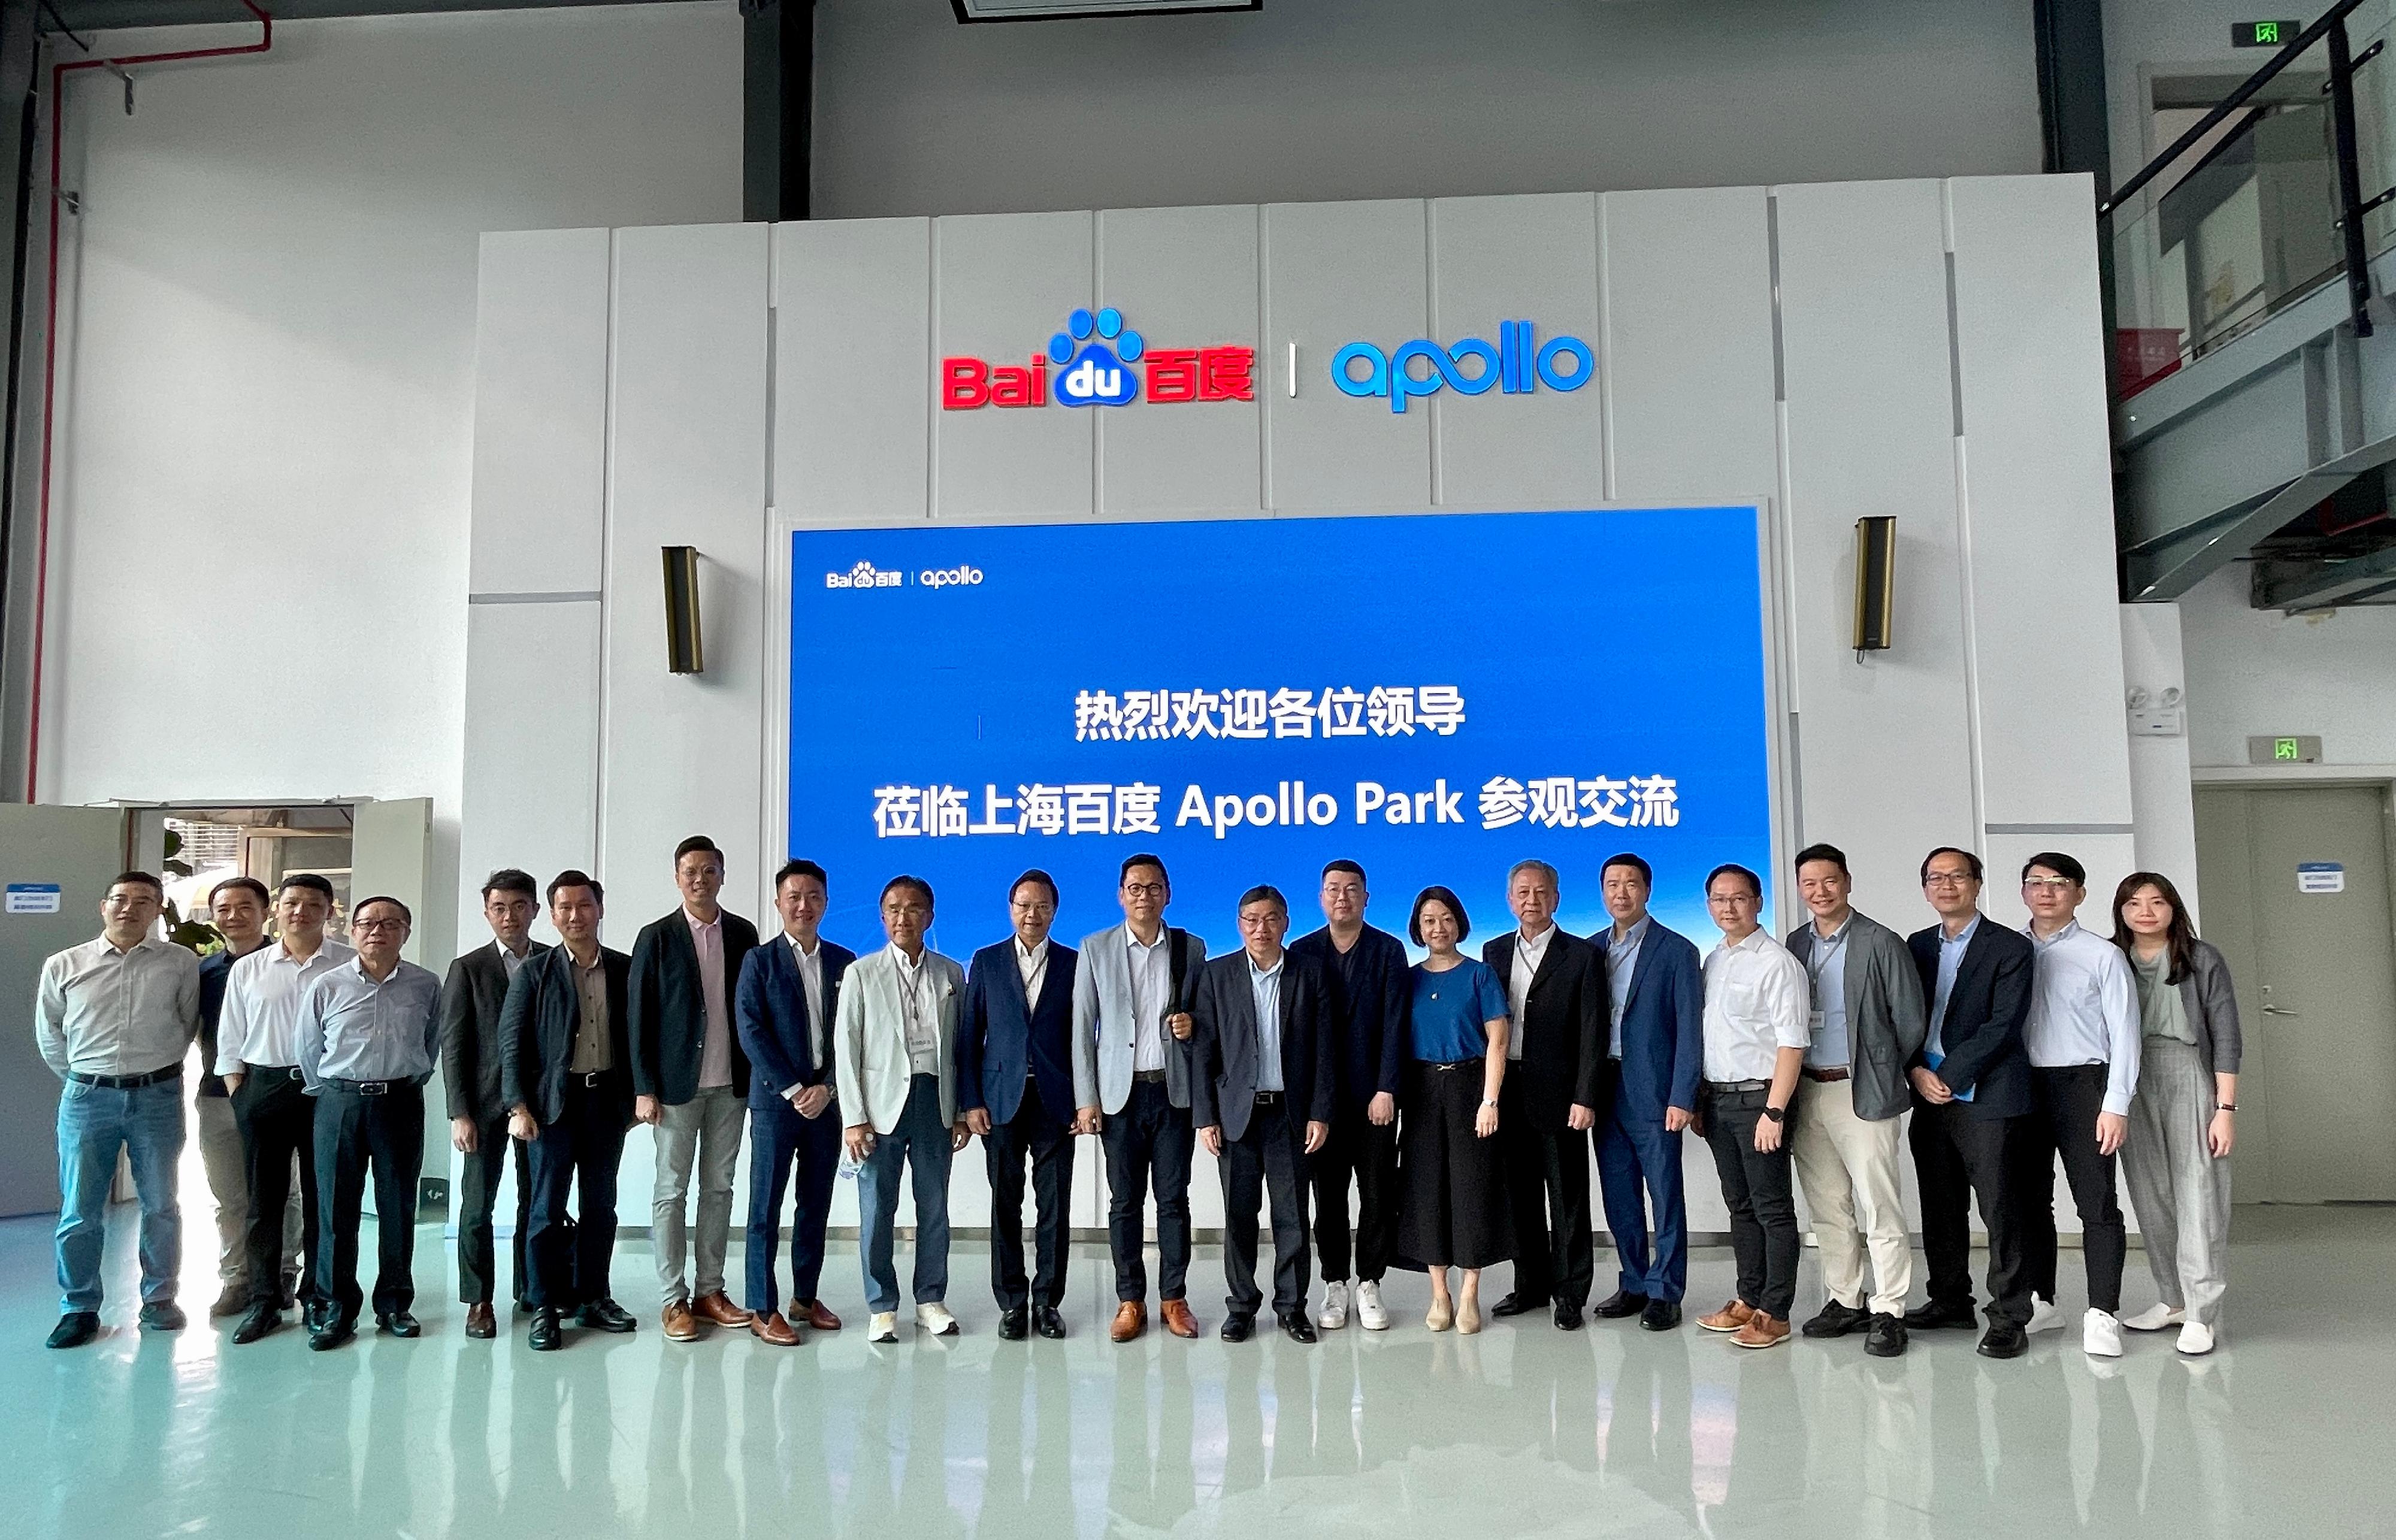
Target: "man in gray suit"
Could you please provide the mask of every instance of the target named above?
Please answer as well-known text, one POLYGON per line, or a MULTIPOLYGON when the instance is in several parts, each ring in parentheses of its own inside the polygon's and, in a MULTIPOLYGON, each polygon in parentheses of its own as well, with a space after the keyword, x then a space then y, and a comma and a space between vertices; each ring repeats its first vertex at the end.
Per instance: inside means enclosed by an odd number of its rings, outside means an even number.
POLYGON ((1823 1309, 1800 1328, 1808 1338, 1838 1337, 1866 1328, 1868 1354, 1900 1356, 1908 1345, 1903 1317, 1913 1267, 1899 1172, 1902 1114, 1910 1104, 1906 1068, 1925 1040, 1926 1020, 1918 971, 1901 937, 1850 907, 1851 880, 1844 853, 1826 843, 1801 850, 1795 863, 1799 890, 1813 918, 1790 935, 1787 949, 1808 969, 1812 1039, 1801 1073, 1791 1138, 1792 1157, 1817 1236, 1829 1298, 1823 1309), (1865 1309, 1864 1262, 1868 1248, 1874 1276, 1869 1308, 1865 1309))
POLYGON ((847 1155, 858 1166, 861 1262, 870 1317, 869 1342, 896 1342, 898 1294, 893 1253, 901 1165, 911 1175, 915 1221, 915 1256, 912 1280, 918 1328, 935 1335, 954 1335, 960 1326, 945 1307, 949 1249, 948 1187, 952 1156, 968 1135, 955 1110, 955 1042, 965 982, 963 967, 924 945, 933 916, 933 890, 923 879, 901 874, 885 884, 880 911, 889 945, 852 962, 843 976, 834 1017, 834 1079, 847 1155))
POLYGON ((458 1191, 459 1298, 467 1306, 463 1334, 472 1339, 496 1337, 494 1207, 499 1181, 512 1151, 516 1188, 512 1280, 513 1298, 521 1306, 528 1279, 526 1249, 530 1227, 531 1186, 526 1145, 508 1134, 509 1109, 502 1091, 500 1016, 510 983, 524 962, 551 949, 530 938, 529 929, 539 907, 536 879, 519 869, 493 871, 483 887, 484 915, 495 939, 455 959, 441 991, 442 1067, 455 1149, 464 1157, 458 1191))
POLYGON ((1123 861, 1118 895, 1125 921, 1082 939, 1073 993, 1073 1063, 1078 1134, 1101 1135, 1110 1188, 1109 1229, 1120 1303, 1110 1334, 1116 1344, 1133 1341, 1146 1330, 1145 1213, 1151 1177, 1155 1191, 1160 1264, 1160 1317, 1174 1335, 1194 1339, 1199 1329, 1185 1299, 1191 1232, 1187 1201, 1196 1139, 1191 1111, 1189 988, 1205 955, 1204 941, 1162 921, 1171 892, 1163 860, 1153 855, 1135 854, 1123 861))

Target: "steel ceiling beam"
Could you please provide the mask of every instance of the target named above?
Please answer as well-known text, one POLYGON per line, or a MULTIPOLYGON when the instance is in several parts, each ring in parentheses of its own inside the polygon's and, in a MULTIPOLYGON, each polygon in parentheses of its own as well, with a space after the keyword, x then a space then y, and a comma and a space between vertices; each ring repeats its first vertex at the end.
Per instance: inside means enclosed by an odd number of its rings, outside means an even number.
POLYGON ((2304 563, 2270 559, 2256 564, 2251 599, 2254 607, 2283 610, 2289 613, 2327 608, 2369 598, 2396 582, 2396 546, 2344 561, 2304 563))
MULTIPOLYGON (((62 25, 78 33, 163 26, 250 21, 252 18, 238 0, 49 0, 57 20, 45 16, 41 22, 46 31, 62 25)), ((656 0, 271 0, 267 7, 277 21, 411 14, 433 14, 659 2, 656 0)), ((666 0, 670 3, 699 3, 695 0, 666 0)))

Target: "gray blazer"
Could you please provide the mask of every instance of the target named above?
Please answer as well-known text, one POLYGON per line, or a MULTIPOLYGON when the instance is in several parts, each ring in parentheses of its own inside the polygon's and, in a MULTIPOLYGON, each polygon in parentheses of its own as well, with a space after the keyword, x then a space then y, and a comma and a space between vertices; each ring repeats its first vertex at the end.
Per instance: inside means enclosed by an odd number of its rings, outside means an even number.
MULTIPOLYGON (((1844 969, 1844 997, 1851 1052, 1851 1087, 1856 1115, 1869 1122, 1897 1118, 1910 1105, 1907 1066, 1923 1046, 1928 1031, 1919 973, 1903 937, 1858 911, 1852 912, 1844 969)), ((1816 932, 1810 921, 1791 933, 1785 943, 1793 956, 1809 967, 1816 932)))
POLYGON ((2196 1034, 2198 1050, 2215 1073, 2238 1074, 2243 1056, 2243 1033, 2230 973, 2221 951, 2207 942, 2192 940, 2189 971, 2177 985, 2186 1018, 2196 1034))
MULTIPOLYGON (((1116 924, 1082 939, 1073 987, 1072 1055, 1076 1107, 1097 1107, 1109 1117, 1120 1112, 1128 1098, 1134 1069, 1136 1023, 1125 924, 1116 924)), ((1167 1034, 1164 1040, 1168 1102, 1178 1109, 1191 1107, 1190 1046, 1167 1034)), ((1185 932, 1180 1009, 1186 1010, 1206 952, 1203 939, 1185 932)))

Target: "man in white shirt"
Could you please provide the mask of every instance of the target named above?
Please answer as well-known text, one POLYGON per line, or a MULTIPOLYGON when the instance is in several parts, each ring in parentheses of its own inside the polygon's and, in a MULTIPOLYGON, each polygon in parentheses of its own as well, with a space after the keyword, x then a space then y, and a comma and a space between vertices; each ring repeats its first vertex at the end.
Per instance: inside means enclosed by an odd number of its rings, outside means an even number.
POLYGON ((193 954, 151 935, 163 908, 163 886, 152 874, 130 870, 114 879, 101 901, 102 937, 51 956, 43 966, 34 1009, 35 1040, 46 1063, 65 1082, 56 1123, 62 1205, 55 1242, 63 1313, 46 1344, 53 1349, 79 1347, 98 1334, 102 1296, 101 1263, 109 1191, 121 1150, 129 1162, 140 1203, 140 1325, 144 1330, 179 1331, 187 1321, 175 1300, 180 1260, 180 1228, 176 1175, 185 1136, 180 1074, 198 1026, 199 972, 193 954))
POLYGON ((1706 883, 1709 909, 1724 937, 1704 962, 1704 1120, 1729 1215, 1739 1281, 1737 1297, 1697 1323, 1745 1348, 1775 1348, 1788 1340, 1800 1247, 1785 1122, 1810 1041, 1806 974, 1804 965, 1760 927, 1761 883, 1754 871, 1731 863, 1715 869, 1706 883))
POLYGON ((273 906, 279 938, 233 964, 220 1023, 217 1071, 224 1078, 245 1141, 250 1196, 247 1250, 251 1307, 231 1336, 234 1345, 253 1344, 280 1326, 282 1308, 278 1258, 294 1156, 298 1158, 303 1213, 303 1257, 298 1298, 310 1327, 327 1298, 318 1266, 320 1202, 314 1158, 315 1099, 306 1095, 299 1052, 300 1002, 315 980, 354 959, 353 949, 326 937, 335 895, 328 880, 315 873, 293 873, 283 880, 273 906))
POLYGON ((901 874, 885 883, 879 907, 889 945, 850 965, 835 1016, 835 1081, 847 1156, 858 1167, 861 1264, 871 1320, 869 1342, 895 1343, 899 1296, 892 1252, 902 1165, 912 1178, 916 1249, 912 1283, 918 1328, 936 1335, 955 1335, 960 1326, 945 1305, 949 1246, 948 1188, 952 1156, 968 1135, 955 1114, 954 1048, 965 977, 958 963, 927 949, 925 938, 934 914, 932 887, 920 878, 901 874))
POLYGON ((2017 1181, 2026 1277, 2035 1297, 2030 1332, 2059 1328, 2063 1320, 2055 1306, 2059 1248, 2053 1216, 2054 1164, 2058 1154, 2083 1225, 2083 1251, 2090 1305, 2083 1318, 2083 1350, 2095 1357, 2121 1356, 2120 1295, 2127 1231, 2117 1199, 2115 1157, 2124 1136, 2139 1069, 2140 1016, 2135 979, 2121 948, 2078 925, 2074 914, 2086 896, 2084 868, 2070 855, 2049 852, 2032 856, 2023 870, 2023 899, 2032 917, 2028 932, 2034 952, 2032 998, 2022 1039, 2031 1066, 2031 1110, 2022 1124, 2017 1181))

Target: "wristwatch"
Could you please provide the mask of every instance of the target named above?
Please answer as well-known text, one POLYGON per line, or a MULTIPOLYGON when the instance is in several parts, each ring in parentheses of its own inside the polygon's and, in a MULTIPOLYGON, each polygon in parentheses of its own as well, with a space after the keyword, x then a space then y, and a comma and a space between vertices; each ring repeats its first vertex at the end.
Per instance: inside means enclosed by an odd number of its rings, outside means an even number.
POLYGON ((1762 1115, 1777 1123, 1783 1122, 1785 1115, 1785 1109, 1767 1105, 1761 1109, 1762 1115))
POLYGON ((1484 1108, 1496 1109, 1500 1105, 1496 1098, 1484 1098, 1480 1105, 1484 1108))

